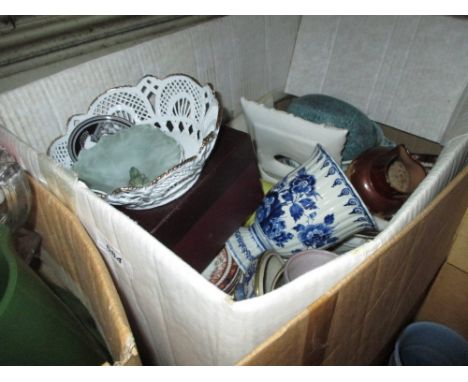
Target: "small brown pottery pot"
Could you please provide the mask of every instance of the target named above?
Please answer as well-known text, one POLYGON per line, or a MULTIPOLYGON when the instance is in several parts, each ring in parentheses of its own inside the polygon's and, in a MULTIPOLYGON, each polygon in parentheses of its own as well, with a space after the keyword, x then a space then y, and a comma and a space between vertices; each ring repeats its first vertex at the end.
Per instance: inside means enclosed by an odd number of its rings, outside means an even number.
POLYGON ((426 170, 417 160, 413 159, 411 155, 405 146, 401 144, 393 148, 387 147, 377 147, 370 149, 363 153, 353 161, 347 170, 347 175, 355 188, 371 212, 385 217, 389 217, 396 212, 426 176, 426 170))

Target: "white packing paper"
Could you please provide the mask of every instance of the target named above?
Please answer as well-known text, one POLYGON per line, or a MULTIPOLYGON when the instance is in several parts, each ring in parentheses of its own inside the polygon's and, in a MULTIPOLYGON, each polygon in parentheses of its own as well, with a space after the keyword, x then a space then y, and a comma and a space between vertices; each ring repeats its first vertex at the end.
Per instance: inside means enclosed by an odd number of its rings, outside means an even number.
MULTIPOLYGON (((303 16, 299 32, 285 92, 298 96, 315 93, 321 93, 336 97, 352 104, 377 121, 433 141, 442 142, 453 136, 450 132, 456 121, 452 118, 461 108, 457 105, 463 101, 468 82, 468 23, 466 19, 446 16, 303 16)), ((467 125, 457 127, 456 136, 468 131, 467 125)))
POLYGON ((267 107, 262 104, 247 100, 241 96, 241 104, 251 137, 254 139, 258 163, 264 179, 275 183, 284 177, 296 167, 287 162, 278 161, 278 154, 288 161, 292 160, 299 165, 307 161, 317 144, 320 143, 334 159, 337 163, 341 163, 342 157, 341 153, 346 142, 347 130, 317 124, 295 116, 286 112, 267 107))

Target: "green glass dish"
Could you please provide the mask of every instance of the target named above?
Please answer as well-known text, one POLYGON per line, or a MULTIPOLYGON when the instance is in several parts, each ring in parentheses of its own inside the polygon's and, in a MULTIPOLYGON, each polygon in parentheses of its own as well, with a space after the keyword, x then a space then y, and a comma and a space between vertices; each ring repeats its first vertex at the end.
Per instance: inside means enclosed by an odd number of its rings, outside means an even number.
POLYGON ((147 185, 154 179, 181 162, 183 157, 183 150, 176 140, 148 124, 145 124, 122 130, 114 134, 103 136, 96 145, 79 153, 78 160, 73 165, 73 169, 84 182, 92 189, 103 192, 108 194, 123 187, 143 187, 147 185))

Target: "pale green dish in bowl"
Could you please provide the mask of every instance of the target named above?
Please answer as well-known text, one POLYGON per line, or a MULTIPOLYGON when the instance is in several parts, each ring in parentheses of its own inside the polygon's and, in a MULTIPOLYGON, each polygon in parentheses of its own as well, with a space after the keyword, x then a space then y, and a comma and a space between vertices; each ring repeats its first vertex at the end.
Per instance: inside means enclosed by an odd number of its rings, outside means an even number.
POLYGON ((144 187, 173 167, 182 162, 184 155, 183 149, 176 140, 158 129, 148 124, 145 124, 122 130, 115 134, 103 136, 96 145, 89 149, 81 151, 77 160, 73 165, 73 169, 78 175, 91 189, 109 194, 122 188, 133 187, 144 187))

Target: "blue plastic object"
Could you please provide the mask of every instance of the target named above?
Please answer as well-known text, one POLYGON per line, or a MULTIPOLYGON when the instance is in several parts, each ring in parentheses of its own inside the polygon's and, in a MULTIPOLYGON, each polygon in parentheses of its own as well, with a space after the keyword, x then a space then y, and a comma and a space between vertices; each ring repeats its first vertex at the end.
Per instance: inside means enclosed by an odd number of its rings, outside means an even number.
POLYGON ((371 120, 361 111, 352 105, 348 103, 333 97, 321 94, 309 94, 295 99, 288 105, 287 112, 312 122, 345 129, 349 131, 342 155, 343 162, 355 159, 358 155, 370 148, 377 146, 394 146, 394 143, 388 140, 384 135, 381 129, 375 122, 371 120))

